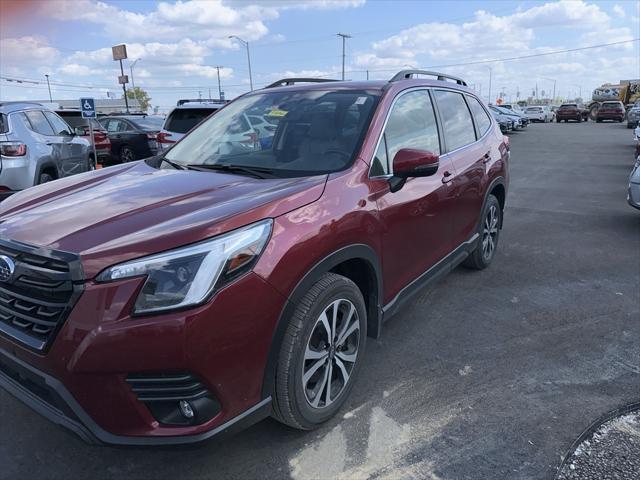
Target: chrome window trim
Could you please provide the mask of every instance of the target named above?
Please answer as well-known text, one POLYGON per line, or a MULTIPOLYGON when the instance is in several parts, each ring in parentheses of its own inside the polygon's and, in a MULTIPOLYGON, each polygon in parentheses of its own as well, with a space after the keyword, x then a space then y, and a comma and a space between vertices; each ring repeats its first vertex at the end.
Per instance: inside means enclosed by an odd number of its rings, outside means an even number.
MULTIPOLYGON (((440 154, 440 157, 445 157, 482 141, 490 134, 497 124, 494 118, 488 111, 481 99, 472 93, 444 86, 440 87, 428 86, 419 86, 406 89, 402 91, 395 97, 388 110, 374 150, 369 162, 368 178, 373 179, 388 179, 393 177, 392 164, 389 166, 390 172, 384 175, 371 175, 371 171, 376 152, 377 152, 388 122, 391 113, 398 99, 408 93, 416 91, 424 90, 428 92, 438 90, 443 90, 458 93, 464 96, 467 95, 477 100, 489 118, 491 123, 490 127, 482 136, 471 143, 450 151, 440 154)), ((468 106, 468 108, 475 130, 475 122, 473 115, 468 106)), ((434 107, 434 115, 438 123, 438 117, 434 107)), ((434 100, 430 94, 430 100, 433 107, 434 100)), ((440 144, 442 139, 439 138, 440 144)))
MULTIPOLYGON (((369 162, 369 167, 368 178, 373 179, 387 179, 393 177, 392 169, 393 165, 393 161, 389 164, 389 174, 371 176, 371 170, 376 152, 377 152, 381 142, 389 120, 389 118, 398 100, 405 95, 417 91, 425 91, 429 94, 430 87, 424 86, 419 86, 417 87, 412 87, 399 92, 393 100, 388 110, 374 150, 369 162)), ((434 108, 434 116, 437 124, 437 116, 434 108)), ((429 95, 430 100, 433 106, 433 101, 429 95)), ((440 143, 440 138, 438 138, 438 139, 440 143)))

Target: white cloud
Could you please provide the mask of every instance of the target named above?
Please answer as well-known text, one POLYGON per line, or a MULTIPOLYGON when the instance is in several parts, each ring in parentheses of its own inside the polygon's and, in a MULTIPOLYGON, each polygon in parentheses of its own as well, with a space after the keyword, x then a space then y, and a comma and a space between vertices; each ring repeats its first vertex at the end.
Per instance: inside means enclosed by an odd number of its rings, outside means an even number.
POLYGON ((25 69, 52 65, 58 60, 60 53, 57 49, 51 46, 45 38, 37 36, 24 36, 17 38, 0 38, 0 64, 4 73, 10 67, 25 69))
POLYGON ((626 16, 626 12, 625 11, 619 4, 615 4, 612 8, 613 13, 617 16, 621 18, 623 18, 626 16))
POLYGON ((160 2, 154 10, 148 13, 138 13, 122 9, 114 5, 98 1, 82 0, 71 2, 64 0, 50 0, 43 5, 44 13, 57 20, 82 21, 103 25, 107 34, 126 42, 144 40, 179 41, 184 38, 206 40, 208 45, 223 48, 237 48, 236 44, 228 39, 229 35, 237 35, 248 41, 254 41, 267 35, 269 31, 264 22, 278 18, 281 10, 302 9, 331 9, 357 7, 364 4, 364 0, 306 0, 294 2, 282 1, 257 1, 251 2, 240 0, 225 2, 221 0, 204 0, 178 1, 174 3, 160 2))

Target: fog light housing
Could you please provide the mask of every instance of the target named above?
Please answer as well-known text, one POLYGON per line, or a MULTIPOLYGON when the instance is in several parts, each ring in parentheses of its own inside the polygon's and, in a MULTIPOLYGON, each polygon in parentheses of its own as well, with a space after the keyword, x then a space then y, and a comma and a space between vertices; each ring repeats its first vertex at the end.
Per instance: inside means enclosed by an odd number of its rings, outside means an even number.
POLYGON ((146 405, 152 415, 160 424, 170 426, 178 426, 199 425, 212 419, 221 412, 221 405, 203 382, 193 375, 188 373, 160 373, 156 374, 129 374, 125 381, 136 395, 138 400, 146 405))
POLYGON ((188 401, 182 400, 179 403, 179 407, 181 412, 184 417, 188 419, 192 419, 195 415, 193 409, 189 403, 188 401))

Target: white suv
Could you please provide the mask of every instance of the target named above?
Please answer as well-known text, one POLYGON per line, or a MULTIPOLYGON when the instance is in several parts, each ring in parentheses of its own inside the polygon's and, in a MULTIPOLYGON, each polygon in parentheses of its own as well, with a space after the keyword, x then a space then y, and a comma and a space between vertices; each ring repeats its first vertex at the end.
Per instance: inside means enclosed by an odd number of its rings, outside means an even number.
POLYGON ((224 106, 226 102, 222 101, 179 100, 177 106, 169 114, 166 118, 161 131, 157 136, 158 147, 160 151, 166 150, 170 147, 204 119, 224 106))

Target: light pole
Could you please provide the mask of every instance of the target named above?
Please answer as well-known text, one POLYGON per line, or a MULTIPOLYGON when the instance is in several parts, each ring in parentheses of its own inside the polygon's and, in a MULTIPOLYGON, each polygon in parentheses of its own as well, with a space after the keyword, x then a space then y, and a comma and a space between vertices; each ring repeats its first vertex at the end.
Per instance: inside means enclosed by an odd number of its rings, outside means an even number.
POLYGON ((142 59, 138 58, 130 65, 130 69, 132 86, 133 91, 134 95, 134 99, 138 102, 138 106, 140 109, 140 103, 137 97, 136 87, 135 86, 133 70, 137 62, 141 60, 142 59))
POLYGON ((233 35, 232 35, 227 38, 231 39, 235 39, 237 40, 245 46, 247 55, 248 67, 249 72, 250 88, 252 92, 253 90, 252 74, 251 67, 250 53, 249 46, 249 42, 246 41, 237 36, 233 35))
POLYGON ((52 102, 52 96, 50 86, 49 79, 49 75, 47 74, 45 74, 46 79, 48 88, 49 96, 51 104, 52 102))
POLYGON ((221 66, 216 66, 217 72, 218 87, 219 93, 219 100, 222 100, 222 94, 220 76, 220 68, 224 68, 221 66))
POLYGON ((344 82, 345 78, 345 59, 346 55, 345 48, 346 39, 349 38, 353 38, 349 35, 344 33, 337 33, 337 37, 338 36, 342 38, 342 79, 344 82))

